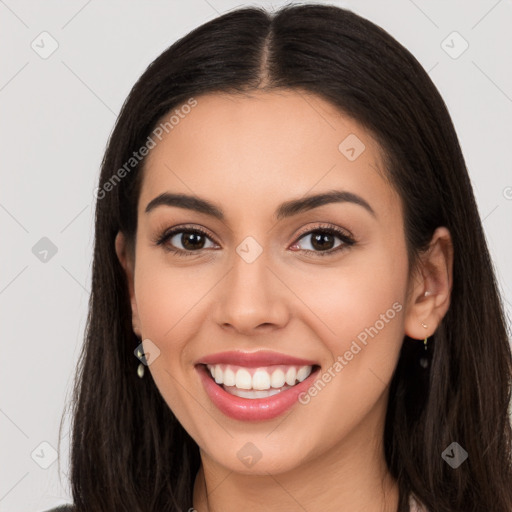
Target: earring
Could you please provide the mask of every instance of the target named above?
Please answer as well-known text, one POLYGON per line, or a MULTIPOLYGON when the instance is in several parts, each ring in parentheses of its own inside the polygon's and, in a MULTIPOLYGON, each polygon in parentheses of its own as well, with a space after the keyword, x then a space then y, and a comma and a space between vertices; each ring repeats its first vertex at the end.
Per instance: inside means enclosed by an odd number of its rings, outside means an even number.
MULTIPOLYGON (((425 337, 424 342, 424 346, 426 352, 427 349, 427 341, 428 337, 425 337)), ((421 324, 425 329, 429 327, 423 322, 421 322, 421 324)))
MULTIPOLYGON (((145 364, 140 363, 138 366, 137 371, 137 375, 140 377, 138 378, 143 378, 145 370, 144 365, 145 364)), ((137 354, 136 354, 139 359, 143 357, 144 357, 144 353, 139 349, 137 349, 137 354)))
MULTIPOLYGON (((427 368, 429 364, 427 357, 421 357, 419 362, 420 364, 423 368, 427 368)), ((428 337, 426 336, 424 340, 424 346, 426 352, 427 350, 427 341, 428 337)), ((425 329, 429 327, 423 322, 421 322, 421 324, 425 329)))

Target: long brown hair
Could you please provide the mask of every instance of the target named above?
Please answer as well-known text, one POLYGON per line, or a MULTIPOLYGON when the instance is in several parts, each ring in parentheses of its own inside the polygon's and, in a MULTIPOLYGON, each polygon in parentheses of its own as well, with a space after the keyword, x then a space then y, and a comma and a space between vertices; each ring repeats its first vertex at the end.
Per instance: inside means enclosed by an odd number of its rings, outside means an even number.
POLYGON ((467 169, 449 113, 434 84, 414 56, 381 28, 347 10, 324 4, 287 5, 273 14, 256 7, 237 9, 204 24, 173 44, 151 63, 132 89, 121 110, 104 155, 96 203, 94 260, 86 335, 76 375, 72 407, 71 486, 77 511, 186 511, 192 504, 192 487, 200 462, 198 447, 173 415, 151 378, 139 379, 134 349, 140 342, 132 331, 130 304, 125 276, 114 251, 114 238, 120 229, 134 246, 137 227, 137 205, 144 159, 126 168, 133 152, 144 145, 159 119, 194 96, 219 91, 236 94, 258 89, 296 89, 318 94, 361 124, 379 141, 386 158, 386 176, 402 197, 410 269, 414 267, 437 226, 446 226, 451 232, 454 249, 451 306, 429 343, 430 359, 426 368, 418 365, 423 345, 406 337, 392 381, 384 435, 386 460, 400 490, 399 512, 408 510, 407 499, 412 492, 433 512, 512 511, 511 429, 509 412, 512 360, 502 305, 467 169), (453 469, 440 454, 454 441, 468 452, 468 460, 453 469))

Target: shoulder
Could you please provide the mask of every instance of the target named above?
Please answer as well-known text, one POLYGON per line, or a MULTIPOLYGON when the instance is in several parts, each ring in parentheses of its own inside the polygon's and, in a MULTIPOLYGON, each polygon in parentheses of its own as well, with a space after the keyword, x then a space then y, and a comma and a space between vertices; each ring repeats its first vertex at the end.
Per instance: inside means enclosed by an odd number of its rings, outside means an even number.
POLYGON ((61 505, 57 507, 50 509, 49 509, 44 512, 74 512, 74 506, 70 504, 66 505, 61 505))

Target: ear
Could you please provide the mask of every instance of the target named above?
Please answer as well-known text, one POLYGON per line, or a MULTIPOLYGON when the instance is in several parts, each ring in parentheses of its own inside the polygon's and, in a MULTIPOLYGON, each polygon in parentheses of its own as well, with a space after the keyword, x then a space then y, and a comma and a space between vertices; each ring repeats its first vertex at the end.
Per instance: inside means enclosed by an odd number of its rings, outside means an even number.
POLYGON ((130 251, 124 234, 120 230, 115 237, 115 250, 121 265, 125 272, 130 299, 132 312, 132 323, 133 329, 136 335, 141 338, 140 322, 138 312, 134 291, 134 260, 133 255, 134 251, 130 251))
POLYGON ((419 268, 411 278, 405 318, 405 334, 411 338, 420 340, 432 335, 449 309, 453 279, 453 245, 449 230, 445 227, 438 227, 434 233, 428 249, 421 257, 419 268))

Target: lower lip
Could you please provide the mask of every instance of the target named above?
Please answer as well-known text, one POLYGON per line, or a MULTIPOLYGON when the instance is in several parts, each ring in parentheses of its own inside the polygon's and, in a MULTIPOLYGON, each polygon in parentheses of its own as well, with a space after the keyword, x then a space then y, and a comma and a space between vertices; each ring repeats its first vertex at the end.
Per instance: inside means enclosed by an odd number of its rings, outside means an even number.
POLYGON ((196 366, 205 389, 210 399, 218 409, 226 415, 237 420, 250 421, 258 421, 271 419, 279 416, 292 407, 298 400, 298 396, 309 388, 320 369, 319 367, 309 375, 308 378, 292 387, 266 398, 250 399, 239 397, 231 394, 227 392, 211 378, 210 374, 205 365, 201 365, 196 366))

